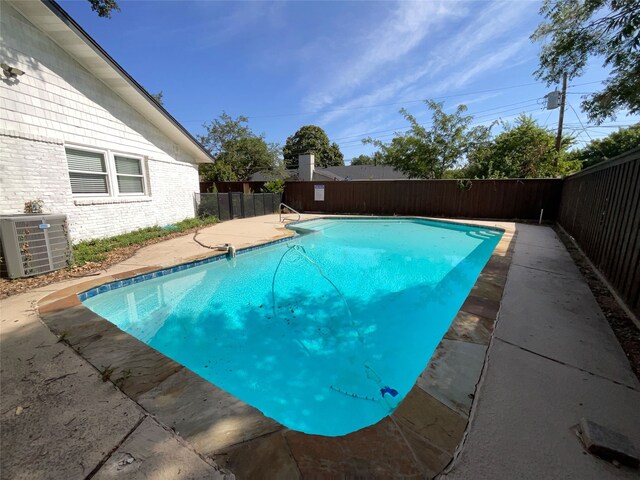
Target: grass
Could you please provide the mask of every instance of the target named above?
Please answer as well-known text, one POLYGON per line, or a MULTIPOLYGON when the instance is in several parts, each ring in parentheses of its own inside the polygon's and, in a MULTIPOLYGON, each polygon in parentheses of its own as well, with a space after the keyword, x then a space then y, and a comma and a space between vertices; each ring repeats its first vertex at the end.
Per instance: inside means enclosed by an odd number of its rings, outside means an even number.
POLYGON ((196 228, 214 224, 218 222, 217 218, 213 216, 208 216, 200 218, 190 218, 174 224, 175 228, 165 228, 157 226, 144 228, 112 237, 79 242, 79 243, 73 246, 73 257, 75 265, 81 266, 89 262, 102 262, 107 258, 107 254, 113 250, 134 245, 142 244, 150 240, 189 230, 196 228))

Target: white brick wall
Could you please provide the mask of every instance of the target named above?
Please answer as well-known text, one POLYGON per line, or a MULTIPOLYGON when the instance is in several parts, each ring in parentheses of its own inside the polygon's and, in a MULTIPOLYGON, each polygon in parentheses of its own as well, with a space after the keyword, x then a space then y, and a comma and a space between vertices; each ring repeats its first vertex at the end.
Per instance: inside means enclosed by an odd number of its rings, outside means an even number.
POLYGON ((3 62, 27 72, 15 82, 0 81, 0 214, 22 213, 25 200, 43 199, 46 213, 63 213, 68 214, 73 241, 113 235, 152 225, 164 225, 194 216, 193 194, 199 188, 196 162, 182 151, 177 151, 173 142, 29 22, 6 2, 0 1, 0 57, 3 62), (150 195, 146 197, 77 198, 72 195, 64 148, 65 144, 80 145, 146 157, 150 195))

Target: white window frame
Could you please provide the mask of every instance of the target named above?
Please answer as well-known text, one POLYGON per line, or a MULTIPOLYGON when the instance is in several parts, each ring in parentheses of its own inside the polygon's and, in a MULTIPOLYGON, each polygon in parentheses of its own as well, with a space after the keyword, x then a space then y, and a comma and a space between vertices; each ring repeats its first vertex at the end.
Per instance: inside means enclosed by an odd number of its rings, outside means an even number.
MULTIPOLYGON (((106 179, 107 193, 75 193, 71 192, 74 197, 96 197, 103 198, 113 196, 113 189, 111 181, 110 168, 110 163, 107 151, 90 147, 80 146, 68 144, 65 144, 65 158, 67 162, 67 174, 74 173, 97 175, 105 175, 106 179), (67 148, 75 150, 101 154, 104 160, 106 172, 102 174, 95 172, 77 170, 73 170, 69 168, 68 160, 66 158, 66 150, 67 148)), ((70 184, 71 184, 71 176, 68 174, 70 184)))
MULTIPOLYGON (((107 182, 107 193, 72 193, 73 197, 82 198, 116 198, 120 197, 129 198, 133 197, 140 198, 149 198, 149 178, 147 166, 147 159, 145 156, 124 151, 99 148, 76 144, 64 143, 66 159, 66 148, 82 151, 101 154, 105 162, 107 182), (143 193, 120 193, 118 185, 118 175, 115 162, 116 156, 139 160, 140 161, 143 193)), ((70 169, 67 161, 67 173, 80 173, 96 175, 100 175, 100 173, 75 170, 70 169)), ((125 176, 141 177, 139 175, 119 174, 125 176)), ((68 175, 70 183, 70 175, 68 175)))
POLYGON ((118 192, 117 196, 128 197, 144 197, 148 196, 148 192, 147 181, 148 177, 146 167, 145 157, 143 156, 117 151, 111 151, 111 159, 113 163, 113 191, 118 192), (115 162, 115 156, 131 159, 137 159, 140 163, 140 167, 141 175, 122 174, 118 174, 115 162), (118 176, 123 176, 140 178, 141 176, 143 192, 139 193, 122 193, 119 191, 118 176))

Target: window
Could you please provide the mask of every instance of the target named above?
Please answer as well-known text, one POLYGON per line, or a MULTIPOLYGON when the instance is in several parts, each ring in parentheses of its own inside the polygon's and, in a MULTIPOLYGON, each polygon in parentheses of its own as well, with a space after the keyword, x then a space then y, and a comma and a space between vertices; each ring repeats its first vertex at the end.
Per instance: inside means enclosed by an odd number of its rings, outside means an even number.
POLYGON ((135 158, 131 158, 120 156, 114 156, 117 176, 118 191, 122 194, 144 194, 144 177, 141 163, 141 159, 135 158))
POLYGON ((126 196, 145 195, 146 191, 145 172, 143 158, 116 154, 109 151, 94 151, 71 147, 65 148, 68 163, 71 186, 73 195, 90 196, 126 196))
POLYGON ((77 194, 85 194, 104 195, 109 193, 108 178, 108 174, 104 154, 95 152, 83 151, 75 149, 67 148, 66 153, 68 162, 72 193, 77 194))

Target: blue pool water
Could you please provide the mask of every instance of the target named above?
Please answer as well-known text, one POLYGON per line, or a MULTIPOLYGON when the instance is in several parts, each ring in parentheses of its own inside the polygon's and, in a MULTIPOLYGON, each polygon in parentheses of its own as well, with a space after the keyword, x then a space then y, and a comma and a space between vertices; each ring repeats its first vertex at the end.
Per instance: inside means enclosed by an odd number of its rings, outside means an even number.
POLYGON ((425 367, 502 235, 496 230, 417 219, 323 219, 297 224, 305 233, 288 241, 242 254, 233 260, 225 259, 103 293, 84 300, 85 306, 134 336, 286 426, 302 432, 332 436, 343 435, 375 423, 390 413, 409 391, 425 367))

